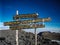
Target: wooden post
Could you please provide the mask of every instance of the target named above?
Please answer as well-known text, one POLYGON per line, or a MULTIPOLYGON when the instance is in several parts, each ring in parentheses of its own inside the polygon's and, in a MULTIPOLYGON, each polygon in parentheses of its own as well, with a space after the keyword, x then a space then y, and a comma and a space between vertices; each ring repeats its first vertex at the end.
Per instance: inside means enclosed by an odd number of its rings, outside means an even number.
MULTIPOLYGON (((19 45, 18 40, 18 30, 16 30, 16 45, 19 45)), ((18 9, 16 12, 17 16, 18 14, 18 9)), ((18 19, 17 20, 18 22, 18 19)))

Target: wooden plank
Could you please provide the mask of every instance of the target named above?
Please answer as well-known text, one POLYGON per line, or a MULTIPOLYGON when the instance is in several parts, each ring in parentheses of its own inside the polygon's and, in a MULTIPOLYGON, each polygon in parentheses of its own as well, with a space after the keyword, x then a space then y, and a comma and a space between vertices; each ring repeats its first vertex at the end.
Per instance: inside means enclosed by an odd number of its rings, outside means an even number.
POLYGON ((33 14, 23 14, 15 15, 13 18, 14 20, 22 18, 37 18, 39 16, 35 13, 33 14))
POLYGON ((42 28, 46 26, 42 24, 36 24, 36 28, 34 23, 33 25, 32 25, 26 25, 14 26, 10 26, 11 31, 12 30, 15 30, 26 29, 38 28, 42 28))
POLYGON ((43 19, 44 19, 44 22, 47 22, 51 20, 50 18, 39 18, 38 19, 30 20, 18 21, 14 21, 8 22, 4 22, 4 26, 9 26, 14 25, 25 24, 32 23, 43 22, 43 19))

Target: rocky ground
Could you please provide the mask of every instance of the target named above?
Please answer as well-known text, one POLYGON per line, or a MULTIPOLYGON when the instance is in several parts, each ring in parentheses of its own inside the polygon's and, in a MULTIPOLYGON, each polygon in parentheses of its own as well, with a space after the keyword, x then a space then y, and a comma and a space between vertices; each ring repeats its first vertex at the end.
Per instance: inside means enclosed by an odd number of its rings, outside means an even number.
MULTIPOLYGON (((0 30, 0 45, 16 45, 16 31, 14 30, 0 30)), ((34 34, 30 32, 26 32, 22 30, 19 30, 19 35, 18 33, 19 37, 18 35, 19 39, 19 45, 35 45, 35 35, 34 34)), ((47 33, 48 34, 50 35, 50 32, 45 32, 43 33, 39 33, 42 34, 37 36, 38 41, 37 39, 38 42, 37 45, 60 45, 56 42, 52 42, 50 39, 44 38, 44 35, 42 36, 40 35, 44 34, 45 34, 45 38, 47 33)), ((47 35, 47 37, 48 37, 48 36, 47 35)))
MULTIPOLYGON (((11 45, 16 45, 16 31, 15 30, 11 31, 13 30, 1 30, 0 33, 0 38, 5 38, 2 40, 0 40, 0 45, 6 45, 4 44, 11 45)), ((29 32, 30 33, 23 31, 19 31, 19 45, 34 45, 35 39, 35 37, 33 33, 29 32)), ((38 35, 38 45, 40 45, 41 40, 39 39, 41 39, 38 35)))

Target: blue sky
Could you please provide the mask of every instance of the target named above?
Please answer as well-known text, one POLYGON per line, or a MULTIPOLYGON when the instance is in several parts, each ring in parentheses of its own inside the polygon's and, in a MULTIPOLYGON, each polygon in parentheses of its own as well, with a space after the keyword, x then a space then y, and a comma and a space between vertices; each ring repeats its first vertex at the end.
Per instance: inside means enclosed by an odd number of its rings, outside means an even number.
MULTIPOLYGON (((60 1, 58 0, 0 0, 0 22, 4 23, 3 22, 14 20, 11 18, 16 14, 16 10, 19 10, 19 14, 23 14, 32 13, 39 13, 39 19, 41 17, 42 18, 47 17, 51 17, 52 20, 49 22, 45 23, 46 26, 44 32, 48 27, 49 32, 50 30, 49 29, 53 30, 51 31, 55 30, 56 31, 57 30, 59 33, 60 29, 60 19, 59 21, 60 17, 60 1), (55 29, 55 28, 56 28, 57 29, 55 29)), ((39 31, 38 30, 38 32, 39 32, 39 31)))

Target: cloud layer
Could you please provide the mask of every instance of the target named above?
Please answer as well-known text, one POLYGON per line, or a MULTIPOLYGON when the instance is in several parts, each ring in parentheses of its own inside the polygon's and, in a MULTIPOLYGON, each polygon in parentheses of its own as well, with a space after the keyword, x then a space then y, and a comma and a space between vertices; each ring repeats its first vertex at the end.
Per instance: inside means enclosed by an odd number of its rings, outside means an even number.
POLYGON ((4 26, 2 22, 0 22, 0 30, 5 30, 9 29, 9 26, 4 26))
MULTIPOLYGON (((49 27, 48 28, 46 27, 44 28, 37 28, 36 31, 37 29, 37 33, 44 31, 48 31, 55 32, 59 32, 60 34, 60 28, 55 28, 51 27, 53 28, 49 27)), ((4 26, 2 21, 1 23, 0 21, 0 30, 8 30, 9 28, 9 26, 4 26)), ((22 29, 27 32, 31 32, 34 33, 34 30, 36 29, 22 29)))

